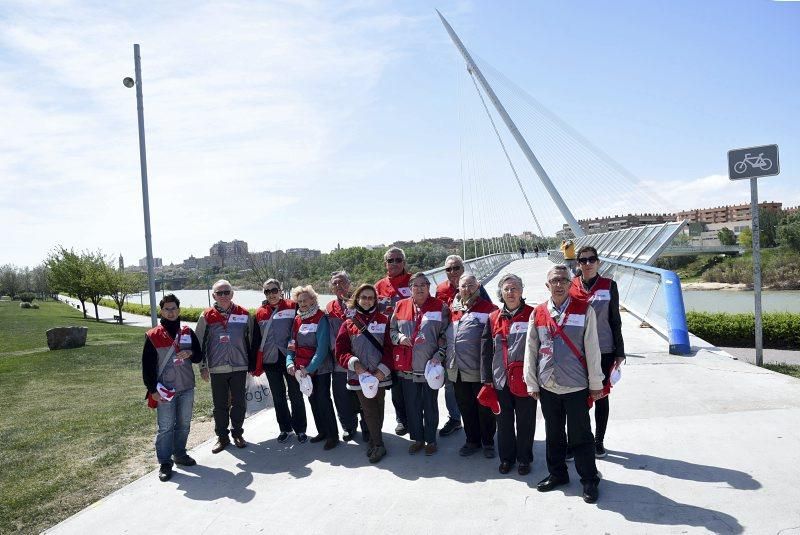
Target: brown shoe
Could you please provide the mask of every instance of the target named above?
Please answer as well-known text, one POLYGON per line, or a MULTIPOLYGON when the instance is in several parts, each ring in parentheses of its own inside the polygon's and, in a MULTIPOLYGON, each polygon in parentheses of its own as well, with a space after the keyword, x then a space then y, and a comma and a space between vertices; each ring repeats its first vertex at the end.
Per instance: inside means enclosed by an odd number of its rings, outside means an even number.
POLYGON ((232 438, 235 445, 239 448, 245 448, 247 444, 245 440, 241 436, 237 436, 232 438))
POLYGON ((425 446, 423 441, 415 441, 409 446, 408 453, 412 455, 413 455, 424 449, 425 446))
POLYGON ((225 449, 230 443, 229 437, 219 437, 218 440, 212 449, 212 453, 215 454, 219 453, 225 449))
POLYGON ((437 452, 437 447, 436 443, 430 443, 425 446, 425 455, 427 456, 431 456, 437 452))

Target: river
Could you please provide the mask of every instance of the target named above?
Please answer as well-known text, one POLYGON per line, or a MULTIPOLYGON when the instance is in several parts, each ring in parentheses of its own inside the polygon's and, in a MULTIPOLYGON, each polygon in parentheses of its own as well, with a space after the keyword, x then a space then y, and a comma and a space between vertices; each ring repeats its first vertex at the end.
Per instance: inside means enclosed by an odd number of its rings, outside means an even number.
MULTIPOLYGON (((733 313, 754 311, 753 291, 717 290, 689 290, 684 292, 684 302, 687 311, 722 312, 729 312, 733 313)), ((763 310, 768 312, 785 311, 800 313, 800 291, 763 291, 762 296, 763 310)), ((209 302, 209 293, 204 290, 178 290, 174 292, 181 301, 181 305, 185 307, 207 307, 209 302)), ((261 303, 264 297, 262 292, 251 290, 237 290, 233 299, 236 303, 247 308, 257 308, 261 303)), ((323 308, 334 296, 322 293, 319 297, 320 304, 323 308)), ((128 300, 132 303, 138 303, 147 301, 147 295, 141 296, 135 295, 128 300)), ((157 299, 162 296, 158 292, 157 299)))

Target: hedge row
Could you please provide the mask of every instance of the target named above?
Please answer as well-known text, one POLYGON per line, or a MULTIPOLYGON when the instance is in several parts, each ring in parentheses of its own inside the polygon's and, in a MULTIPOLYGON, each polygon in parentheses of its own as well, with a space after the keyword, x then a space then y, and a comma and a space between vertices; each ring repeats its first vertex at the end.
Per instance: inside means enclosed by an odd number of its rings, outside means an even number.
MULTIPOLYGON (((687 312, 687 323, 689 331, 703 339, 718 346, 739 347, 754 347, 754 314, 743 314, 687 312)), ((796 350, 800 349, 800 314, 783 312, 763 313, 763 343, 765 348, 784 349, 796 350)))
MULTIPOLYGON (((205 308, 185 307, 181 307, 181 319, 184 321, 193 322, 197 322, 204 309, 205 308)), ((148 316, 150 315, 150 307, 145 305, 130 303, 125 303, 123 307, 123 311, 133 314, 148 316)), ((110 299, 102 299, 100 305, 115 309, 117 309, 116 303, 110 299)), ((255 314, 255 309, 250 309, 251 314, 255 314)))

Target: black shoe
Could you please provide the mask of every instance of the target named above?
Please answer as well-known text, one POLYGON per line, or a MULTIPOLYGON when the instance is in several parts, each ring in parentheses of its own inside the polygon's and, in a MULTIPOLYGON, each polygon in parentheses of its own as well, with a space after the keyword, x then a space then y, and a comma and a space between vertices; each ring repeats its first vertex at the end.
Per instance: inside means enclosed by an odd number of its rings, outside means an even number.
POLYGON ((308 441, 308 437, 306 433, 299 433, 298 432, 297 437, 298 442, 302 444, 307 442, 308 441))
POLYGON ((343 441, 348 442, 354 440, 356 431, 355 429, 351 430, 345 430, 343 437, 342 436, 343 441))
POLYGON ((520 463, 518 466, 518 474, 523 476, 527 475, 531 472, 531 468, 530 463, 520 463))
POLYGON ((595 503, 597 500, 599 495, 598 488, 598 481, 591 481, 583 484, 583 500, 587 503, 595 503))
POLYGON ((213 454, 217 454, 224 450, 230 443, 230 439, 226 436, 224 437, 219 437, 217 441, 211 450, 213 454))
POLYGON ((233 436, 233 441, 237 448, 245 448, 247 444, 245 440, 244 440, 242 436, 235 436, 234 438, 233 436))
POLYGON ((565 485, 569 483, 569 478, 558 478, 549 474, 545 479, 541 480, 537 485, 537 490, 541 492, 547 492, 552 490, 560 486, 565 485))
POLYGON ((317 436, 311 437, 309 441, 312 443, 316 443, 321 442, 327 439, 326 435, 319 434, 317 436))
POLYGON ((494 446, 485 446, 484 445, 483 450, 484 457, 488 459, 495 458, 496 454, 494 446))
POLYGON ((408 432, 407 428, 405 424, 399 421, 395 429, 395 433, 399 436, 403 436, 407 434, 408 432))
POLYGON ((334 437, 333 437, 326 440, 324 446, 324 450, 330 450, 334 448, 338 445, 340 441, 338 437, 338 436, 334 437))
POLYGON ((508 474, 513 466, 513 463, 502 461, 499 467, 499 472, 502 474, 508 474))
POLYGON ((187 454, 186 455, 173 457, 175 464, 183 466, 194 466, 197 464, 195 460, 187 454))
POLYGON ((369 457, 369 462, 373 464, 377 463, 385 456, 387 452, 384 446, 380 445, 375 447, 369 457))
POLYGON ((159 474, 158 475, 160 481, 165 482, 171 479, 173 471, 172 470, 172 464, 168 463, 160 464, 159 474))
POLYGON ((449 419, 448 421, 439 432, 439 435, 443 437, 448 436, 452 434, 456 431, 462 429, 462 425, 460 420, 449 419))
POLYGON ((280 443, 284 443, 288 440, 289 436, 289 432, 283 432, 283 431, 278 435, 277 440, 280 443))
POLYGON ((465 457, 470 456, 477 452, 481 449, 481 446, 476 444, 466 443, 460 448, 459 453, 460 456, 465 457))
POLYGON ((605 448, 604 449, 603 441, 598 441, 596 442, 595 443, 595 457, 599 459, 607 456, 607 452, 605 448))

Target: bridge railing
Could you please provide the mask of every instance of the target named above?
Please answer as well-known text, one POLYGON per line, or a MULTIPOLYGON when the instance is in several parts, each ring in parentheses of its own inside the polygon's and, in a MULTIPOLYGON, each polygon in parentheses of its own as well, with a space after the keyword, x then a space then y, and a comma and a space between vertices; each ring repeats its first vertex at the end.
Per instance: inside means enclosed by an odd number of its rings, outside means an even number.
POLYGON ((610 258, 601 257, 602 262, 601 271, 604 276, 614 279, 617 284, 621 303, 627 310, 661 334, 669 340, 669 352, 672 354, 685 355, 691 352, 685 310, 679 277, 672 271, 610 258))
MULTIPOLYGON (((505 265, 514 260, 520 258, 520 253, 496 253, 464 261, 465 268, 465 272, 471 272, 481 282, 494 275, 505 265)), ((435 286, 448 279, 444 267, 426 271, 425 273, 432 282, 431 290, 435 293, 435 286)))

